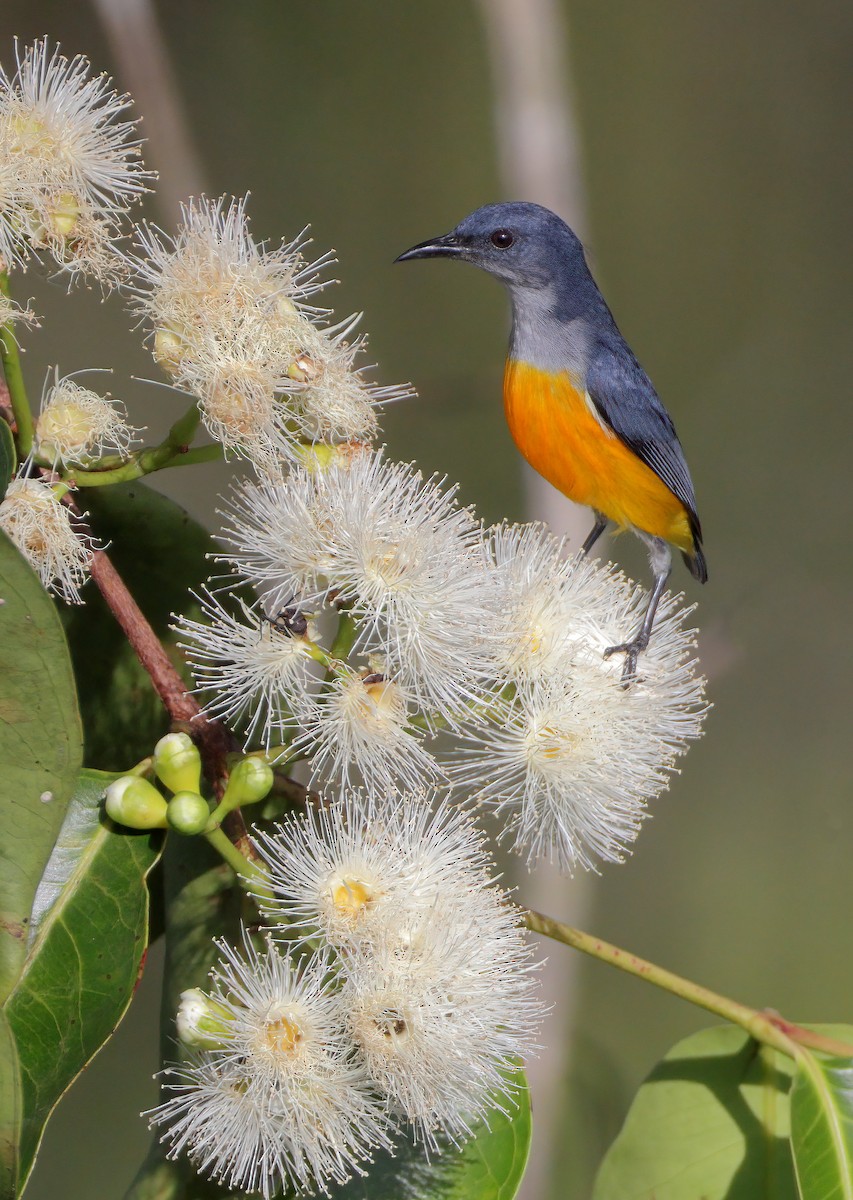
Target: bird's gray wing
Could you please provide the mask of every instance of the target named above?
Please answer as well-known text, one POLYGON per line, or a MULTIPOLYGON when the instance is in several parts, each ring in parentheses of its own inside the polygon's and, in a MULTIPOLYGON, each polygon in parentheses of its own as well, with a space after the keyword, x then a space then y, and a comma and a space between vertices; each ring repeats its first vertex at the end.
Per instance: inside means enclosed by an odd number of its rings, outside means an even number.
POLYGON ((696 511, 695 494, 686 461, 671 418, 660 401, 648 376, 623 342, 620 346, 605 345, 598 348, 587 367, 586 386, 590 399, 602 420, 663 482, 684 505, 689 515, 692 529, 697 540, 701 540, 701 528, 696 511))

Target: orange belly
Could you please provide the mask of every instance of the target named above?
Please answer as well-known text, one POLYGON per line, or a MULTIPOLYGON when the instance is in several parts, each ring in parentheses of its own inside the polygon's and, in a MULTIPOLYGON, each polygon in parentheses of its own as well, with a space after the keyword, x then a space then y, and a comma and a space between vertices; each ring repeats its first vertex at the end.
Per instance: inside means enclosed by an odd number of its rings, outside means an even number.
POLYGON ((618 437, 601 424, 582 392, 577 391, 568 375, 545 372, 528 363, 507 360, 504 382, 504 404, 509 428, 521 453, 536 471, 573 501, 594 508, 621 526, 634 526, 691 553, 694 545, 686 508, 667 486, 618 437))

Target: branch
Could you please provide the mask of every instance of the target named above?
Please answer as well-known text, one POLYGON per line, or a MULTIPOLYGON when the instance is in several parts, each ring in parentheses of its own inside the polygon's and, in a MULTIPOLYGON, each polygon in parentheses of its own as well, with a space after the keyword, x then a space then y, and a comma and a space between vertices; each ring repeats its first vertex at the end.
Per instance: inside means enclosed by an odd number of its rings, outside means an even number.
POLYGON ((853 1047, 796 1025, 769 1011, 760 1011, 726 997, 580 930, 571 927, 535 911, 527 910, 524 915, 528 928, 579 950, 608 964, 653 984, 743 1028, 753 1037, 790 1056, 796 1055, 798 1046, 804 1046, 831 1055, 847 1058, 853 1057, 853 1047))
POLYGON ((194 697, 186 689, 186 684, 168 656, 162 644, 105 552, 94 551, 91 562, 91 574, 105 601, 121 627, 174 723, 185 726, 187 731, 199 745, 205 765, 206 772, 212 783, 227 774, 226 755, 232 748, 230 735, 220 722, 212 721, 203 713, 194 697))

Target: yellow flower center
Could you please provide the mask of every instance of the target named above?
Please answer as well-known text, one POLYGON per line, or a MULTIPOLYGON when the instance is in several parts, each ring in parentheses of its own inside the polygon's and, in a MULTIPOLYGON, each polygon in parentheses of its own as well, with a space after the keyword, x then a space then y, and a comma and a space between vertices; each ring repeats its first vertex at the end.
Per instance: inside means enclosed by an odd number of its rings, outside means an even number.
POLYGON ((339 915, 356 920, 370 907, 377 897, 377 893, 366 881, 350 876, 341 876, 330 885, 330 892, 333 904, 339 915))
POLYGON ((293 1055, 303 1038, 303 1034, 297 1022, 290 1016, 286 1014, 280 1014, 274 1019, 267 1022, 264 1027, 263 1034, 264 1048, 272 1057, 279 1058, 293 1055))

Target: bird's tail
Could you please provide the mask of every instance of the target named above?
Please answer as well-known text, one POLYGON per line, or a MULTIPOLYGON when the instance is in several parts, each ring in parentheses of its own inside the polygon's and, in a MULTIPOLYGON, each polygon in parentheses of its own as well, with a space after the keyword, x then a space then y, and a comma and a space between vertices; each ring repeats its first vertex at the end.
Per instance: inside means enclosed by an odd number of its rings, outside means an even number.
POLYGON ((692 555, 682 551, 682 556, 693 577, 701 583, 706 583, 708 578, 708 573, 706 560, 701 546, 699 542, 695 540, 692 555))

